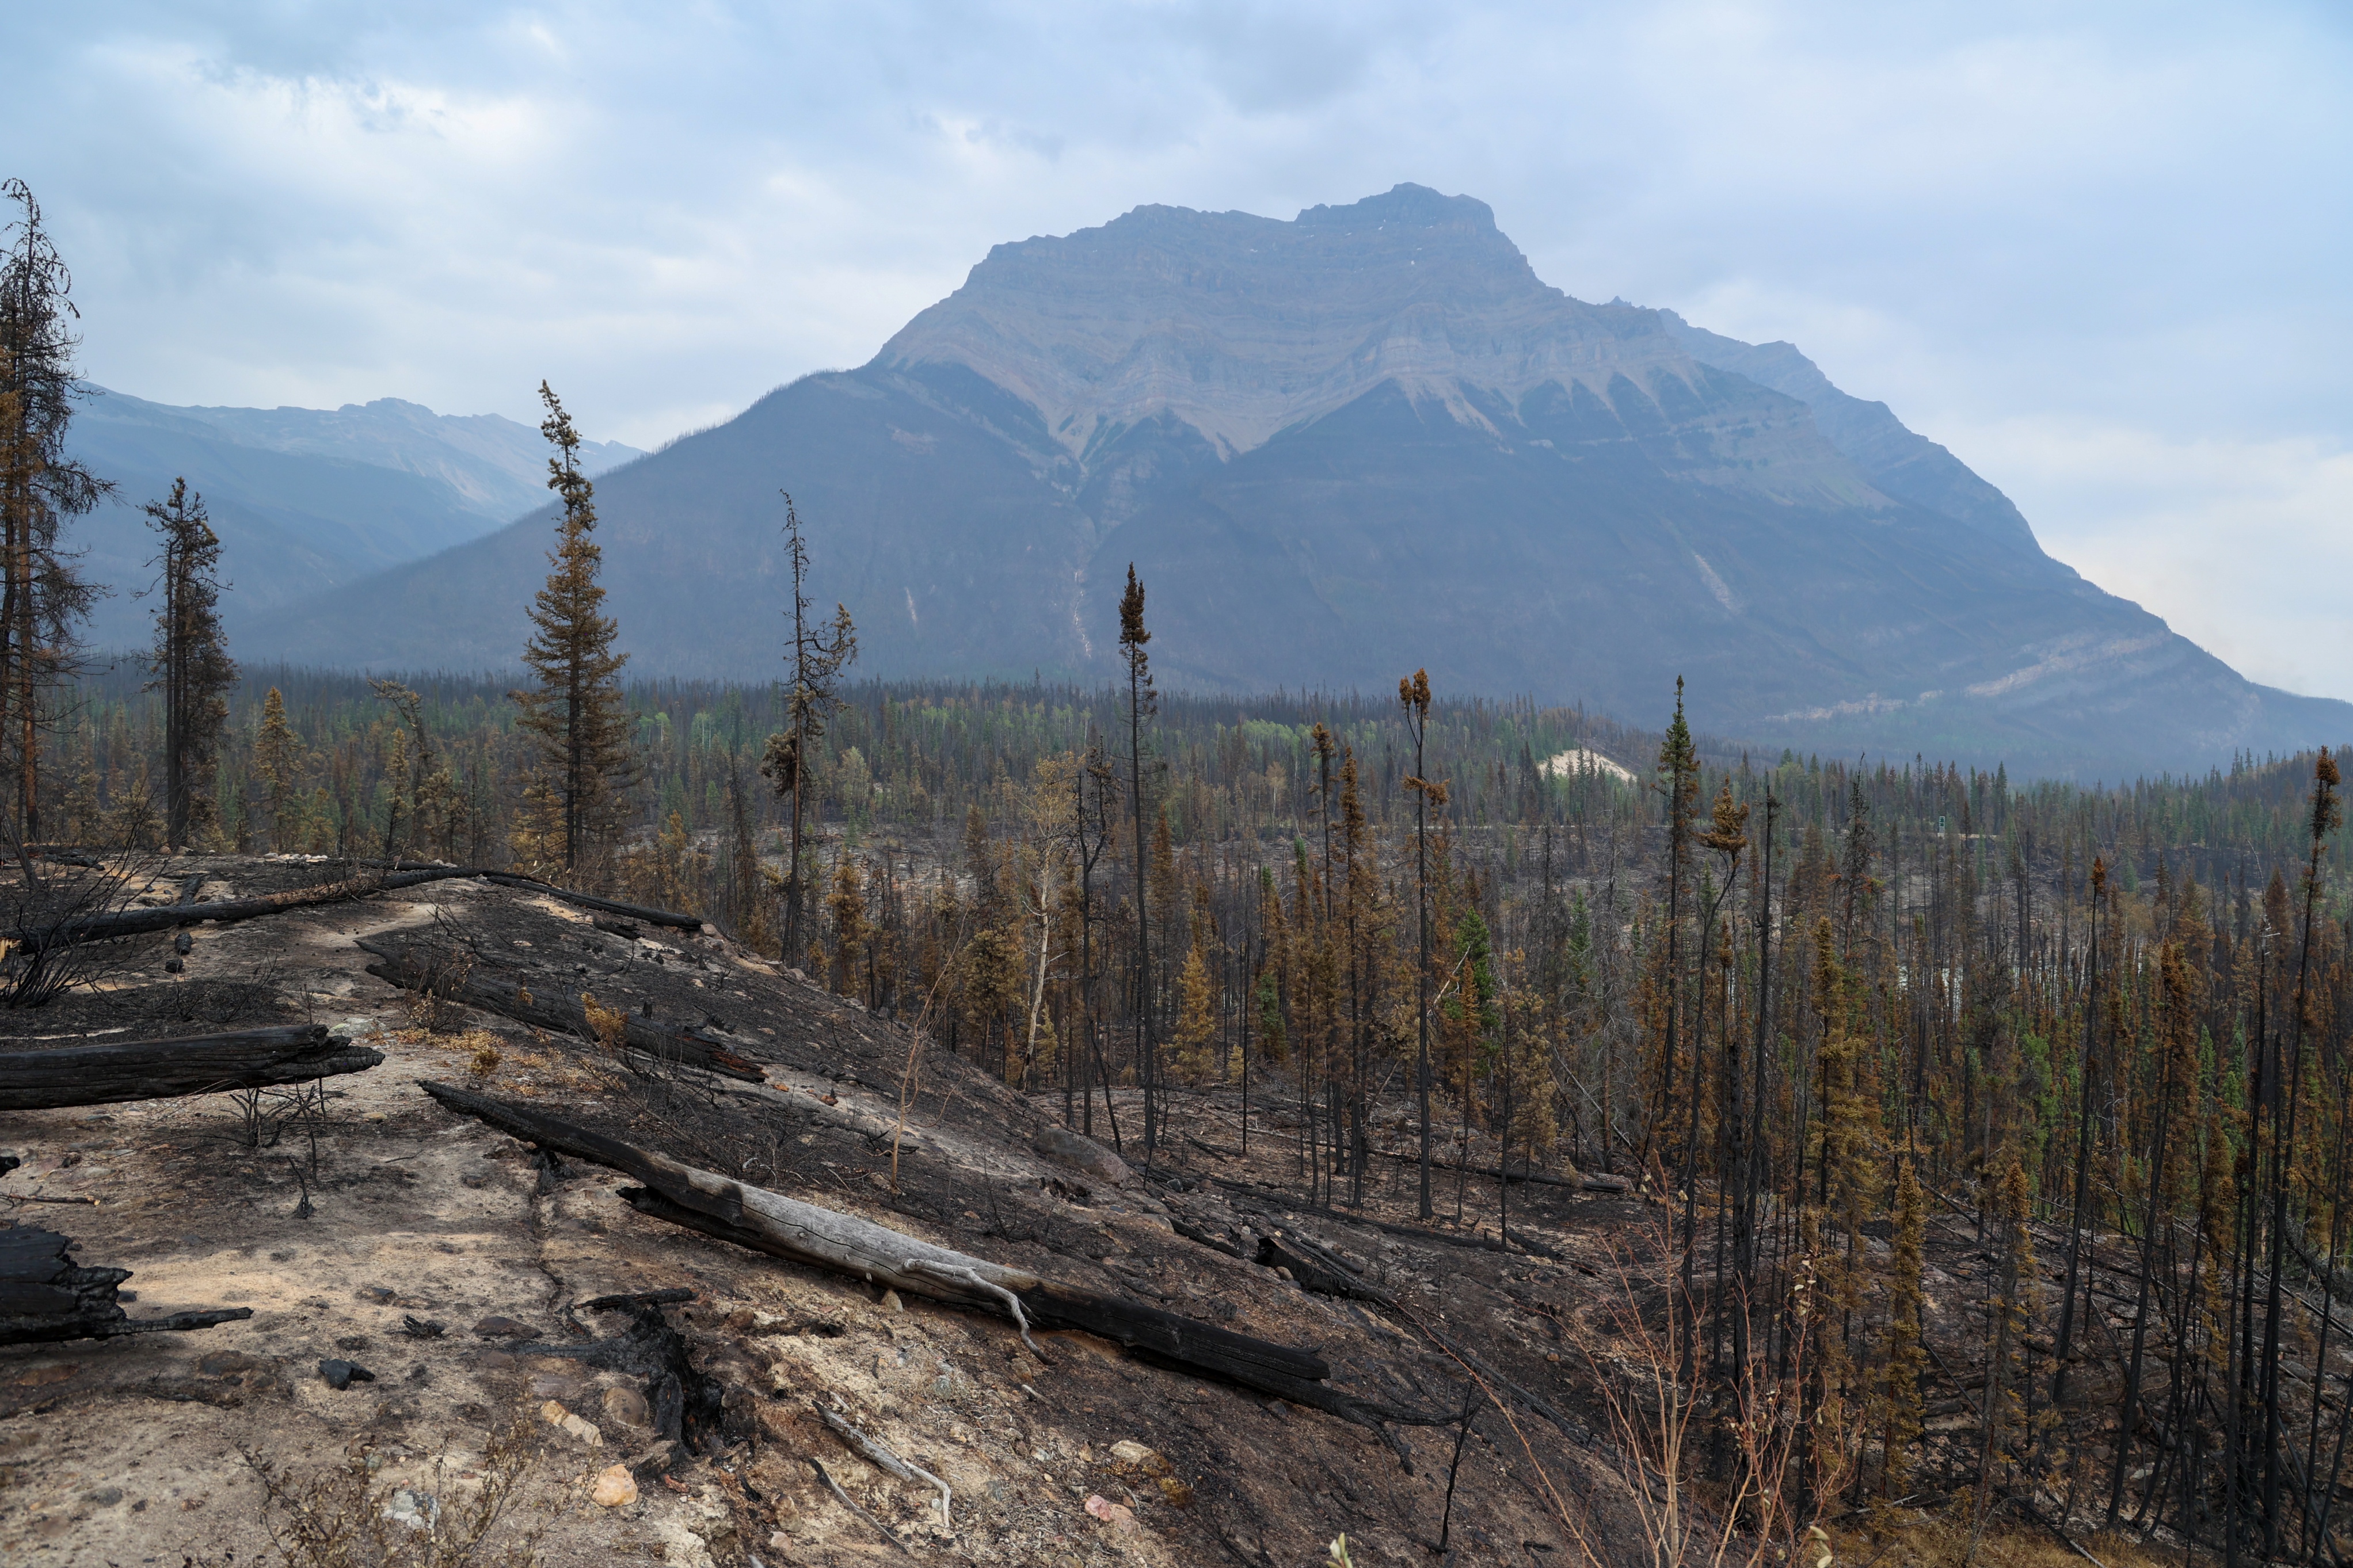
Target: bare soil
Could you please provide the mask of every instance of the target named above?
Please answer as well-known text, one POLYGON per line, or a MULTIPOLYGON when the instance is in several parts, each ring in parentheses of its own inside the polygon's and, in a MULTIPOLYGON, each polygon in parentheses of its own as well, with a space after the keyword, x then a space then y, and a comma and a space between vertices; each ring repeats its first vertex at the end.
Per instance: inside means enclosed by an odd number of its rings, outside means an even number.
MULTIPOLYGON (((1403 1237, 1299 1207, 1300 1160, 1282 1107, 1254 1106, 1247 1128, 1230 1090, 1183 1097, 1155 1177, 1111 1186, 1032 1152, 1036 1131, 1063 1115, 1060 1094, 1032 1098, 705 932, 605 930, 586 912, 522 890, 458 879, 218 927, 200 926, 178 974, 168 935, 125 944, 101 986, 0 1017, 0 1051, 100 1033, 127 1040, 305 1018, 348 1027, 386 1054, 381 1068, 324 1082, 324 1100, 216 1096, 0 1117, 0 1149, 27 1162, 0 1182, 1 1216, 72 1234, 82 1262, 132 1268, 133 1316, 242 1304, 253 1318, 195 1332, 0 1350, 0 1562, 31 1565, 271 1560, 257 1458, 304 1474, 354 1461, 374 1479, 377 1508, 457 1507, 480 1485, 495 1433, 522 1415, 539 1455, 509 1520, 538 1530, 550 1563, 850 1563, 904 1560, 822 1486, 811 1459, 920 1557, 988 1563, 1312 1564, 1344 1531, 1358 1563, 1433 1563, 1457 1432, 1451 1424, 1374 1430, 1158 1364, 1082 1333, 1041 1334, 1042 1361, 1001 1320, 892 1296, 646 1218, 616 1195, 625 1177, 538 1152, 436 1106, 415 1081, 443 1079, 533 1103, 700 1165, 955 1247, 1324 1354, 1341 1387, 1451 1418, 1473 1379, 1424 1326, 1553 1413, 1506 1398, 1474 1422, 1456 1474, 1446 1562, 1551 1564, 1643 1556, 1609 1426, 1576 1343, 1630 1235, 1661 1212, 1645 1201, 1515 1185, 1511 1226, 1556 1258, 1403 1237), (763 1086, 617 1061, 586 1042, 419 998, 369 974, 360 939, 701 1031, 762 1066, 763 1086), (707 1450, 643 1470, 637 1500, 608 1509, 590 1498, 598 1473, 649 1452, 645 1379, 532 1351, 621 1333, 628 1318, 582 1309, 591 1298, 680 1288, 695 1293, 666 1319, 685 1337, 692 1381, 727 1412, 707 1450), (1277 1231, 1330 1249, 1397 1305, 1311 1293, 1295 1279, 1178 1232, 1243 1249, 1277 1231), (951 1486, 947 1523, 931 1487, 890 1479, 819 1423, 818 1403, 951 1486), (331 1358, 374 1373, 338 1392, 319 1370, 331 1358)), ((217 857, 157 868, 159 890, 201 875, 207 899, 332 880, 320 867, 217 857)), ((1410 1166, 1378 1161, 1365 1215, 1411 1223, 1410 1166)), ((1458 1238, 1495 1236, 1493 1183, 1470 1179, 1458 1238)))

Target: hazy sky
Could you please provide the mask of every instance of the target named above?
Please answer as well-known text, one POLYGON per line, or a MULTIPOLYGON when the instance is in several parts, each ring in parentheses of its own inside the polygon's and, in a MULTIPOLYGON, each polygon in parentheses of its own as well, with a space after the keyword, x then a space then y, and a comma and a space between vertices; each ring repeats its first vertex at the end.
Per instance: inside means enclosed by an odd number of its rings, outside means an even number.
POLYGON ((1793 340, 1855 395, 1879 399, 2012 494, 2050 550, 2266 682, 2353 699, 2353 31, 2337 5, 1577 4, 962 4, 500 5, 492 3, 57 5, 0 0, 0 41, 17 62, 0 104, 0 170, 31 181, 75 269, 92 379, 160 402, 324 405, 396 395, 448 411, 532 417, 536 382, 551 378, 592 435, 646 446, 723 417, 806 370, 858 363, 998 241, 1092 226, 1146 202, 1289 216, 1412 181, 1486 199, 1545 279, 1579 297, 1666 306, 1735 337, 1793 340))

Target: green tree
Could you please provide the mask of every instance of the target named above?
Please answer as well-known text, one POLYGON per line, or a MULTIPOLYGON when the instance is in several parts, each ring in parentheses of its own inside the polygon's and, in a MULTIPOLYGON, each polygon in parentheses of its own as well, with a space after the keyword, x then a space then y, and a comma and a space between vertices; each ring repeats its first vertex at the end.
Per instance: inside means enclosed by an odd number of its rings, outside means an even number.
POLYGON ((301 786, 305 745, 288 721, 282 693, 274 686, 268 691, 254 751, 254 770, 265 789, 265 805, 270 819, 271 847, 281 853, 298 847, 295 832, 301 826, 301 786))
POLYGON ((549 488, 557 491, 563 507, 549 576, 530 610, 534 629, 522 656, 537 681, 535 689, 510 693, 519 710, 518 726, 533 746, 535 767, 525 792, 524 820, 517 837, 522 859, 574 872, 590 845, 611 836, 630 770, 627 718, 617 677, 628 656, 614 650, 617 624, 601 609, 607 593, 598 582, 602 551, 596 542, 593 486, 578 468, 579 436, 554 392, 543 381, 539 395, 549 415, 540 428, 556 450, 549 461, 549 488))

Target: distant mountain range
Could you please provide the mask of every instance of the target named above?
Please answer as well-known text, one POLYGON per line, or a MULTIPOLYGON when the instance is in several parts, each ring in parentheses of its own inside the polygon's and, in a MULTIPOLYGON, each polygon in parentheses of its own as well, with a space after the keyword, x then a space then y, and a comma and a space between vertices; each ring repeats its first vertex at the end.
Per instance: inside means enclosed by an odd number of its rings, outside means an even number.
MULTIPOLYGON (((1655 723, 1684 675, 1697 723, 1771 748, 2007 761, 2015 772, 2107 775, 2222 763, 2233 753, 2353 740, 2353 706, 2263 689, 2043 552, 2014 505, 1944 448, 1832 384, 1791 344, 1746 345, 1632 304, 1588 305, 1542 283, 1481 202, 1403 184, 1382 196, 1279 220, 1151 205, 1075 235, 1002 245, 858 370, 807 376, 598 484, 607 584, 638 674, 774 676, 786 594, 777 489, 790 488, 807 529, 817 598, 847 603, 860 626, 863 675, 1106 678, 1113 666, 1118 589, 1132 561, 1147 584, 1154 665, 1165 683, 1196 689, 1389 688, 1423 665, 1441 693, 1525 694, 1655 723)), ((517 524, 266 613, 243 633, 246 653, 373 668, 511 666, 550 535, 545 508, 517 524)))
MULTIPOLYGON (((70 433, 73 453, 118 487, 114 500, 74 529, 90 576, 115 590, 100 606, 91 633, 100 647, 140 646, 149 640, 153 606, 132 596, 153 576, 154 537, 139 510, 142 502, 162 499, 178 476, 201 494, 224 546, 225 569, 236 590, 223 601, 233 638, 241 648, 256 616, 480 537, 538 508, 546 499, 546 444, 534 428, 495 416, 448 416, 393 398, 333 410, 174 407, 94 387, 79 407, 70 433)), ((617 443, 590 443, 584 458, 598 473, 645 454, 617 443)))

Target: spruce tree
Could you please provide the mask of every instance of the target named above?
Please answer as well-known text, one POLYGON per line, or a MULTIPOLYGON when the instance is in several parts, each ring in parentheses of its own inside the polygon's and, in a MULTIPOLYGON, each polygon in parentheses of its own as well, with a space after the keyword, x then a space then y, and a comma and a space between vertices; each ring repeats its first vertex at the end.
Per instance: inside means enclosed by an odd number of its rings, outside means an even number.
POLYGON ((535 767, 526 790, 524 824, 517 845, 524 860, 575 871, 584 855, 615 831, 630 768, 628 721, 617 677, 628 656, 614 649, 617 624, 601 609, 607 592, 598 583, 602 551, 596 542, 593 486, 578 468, 579 436, 557 396, 543 381, 539 394, 548 414, 541 431, 554 447, 547 487, 558 492, 563 508, 548 577, 529 612, 534 629, 522 658, 537 679, 536 689, 510 693, 519 710, 517 724, 533 746, 535 767))
POLYGON ((160 691, 164 699, 166 845, 179 851, 213 822, 215 805, 203 788, 204 775, 213 765, 227 715, 227 693, 237 682, 237 668, 228 656, 218 612, 220 542, 210 527, 201 496, 188 491, 185 479, 177 479, 167 500, 142 508, 163 546, 152 563, 160 569, 152 593, 160 593, 147 689, 160 691))
POLYGON ((62 539, 65 520, 90 512, 114 487, 67 455, 66 444, 75 402, 90 395, 73 362, 77 338, 69 270, 44 227, 38 205, 21 179, 0 183, 0 200, 16 204, 18 216, 5 226, 6 249, 0 253, 0 755, 7 755, 16 785, 14 834, 20 846, 38 837, 39 770, 48 692, 71 679, 76 667, 79 631, 100 591, 85 580, 62 539))
POLYGON ((283 697, 274 685, 267 693, 254 753, 254 769, 265 790, 265 805, 270 819, 271 847, 281 853, 297 847, 291 829, 299 827, 303 743, 287 720, 283 697))

